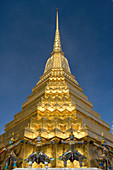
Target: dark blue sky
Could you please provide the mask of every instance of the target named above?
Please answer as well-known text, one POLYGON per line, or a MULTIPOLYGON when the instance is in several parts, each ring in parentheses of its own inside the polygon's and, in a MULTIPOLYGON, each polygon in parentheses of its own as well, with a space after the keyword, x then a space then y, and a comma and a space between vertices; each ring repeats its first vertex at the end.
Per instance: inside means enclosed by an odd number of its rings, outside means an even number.
POLYGON ((94 110, 101 114, 101 118, 111 125, 113 118, 113 1, 111 0, 9 0, 0 0, 0 134, 4 133, 5 124, 13 120, 13 116, 21 110, 22 103, 26 101, 27 96, 31 94, 33 88, 36 84, 43 73, 46 61, 49 58, 52 51, 54 39, 55 27, 56 8, 59 8, 59 17, 62 48, 65 55, 69 62, 72 74, 75 75, 76 79, 79 83, 79 84, 83 89, 84 94, 86 94, 94 106, 94 110))

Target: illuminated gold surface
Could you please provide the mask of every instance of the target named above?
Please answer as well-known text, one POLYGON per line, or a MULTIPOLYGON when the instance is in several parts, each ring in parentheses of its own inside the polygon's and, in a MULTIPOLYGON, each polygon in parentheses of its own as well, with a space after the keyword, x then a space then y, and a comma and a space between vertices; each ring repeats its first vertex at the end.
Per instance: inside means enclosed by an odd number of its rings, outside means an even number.
MULTIPOLYGON (((46 64, 44 73, 41 77, 37 84, 32 90, 32 94, 27 97, 27 101, 22 104, 22 109, 19 113, 15 114, 14 119, 5 126, 5 133, 0 136, 0 150, 6 146, 8 146, 8 142, 14 132, 14 137, 16 142, 23 138, 25 141, 23 145, 19 146, 15 149, 15 152, 21 159, 18 164, 18 167, 28 167, 28 164, 24 162, 24 159, 28 157, 31 153, 35 151, 35 147, 30 146, 25 143, 27 140, 31 140, 36 143, 36 138, 41 130, 41 134, 43 143, 48 142, 54 139, 56 143, 51 145, 47 147, 43 146, 42 151, 46 154, 51 157, 57 158, 69 149, 68 145, 60 144, 59 143, 60 140, 69 140, 69 136, 71 131, 71 125, 72 125, 75 138, 77 141, 81 141, 85 140, 89 143, 90 140, 94 140, 95 142, 100 143, 101 141, 101 133, 103 132, 109 147, 113 148, 113 135, 109 132, 110 128, 109 124, 101 119, 99 114, 93 110, 93 104, 89 101, 87 96, 83 94, 82 89, 79 85, 74 76, 71 74, 68 62, 64 55, 62 51, 58 23, 58 13, 57 11, 56 28, 55 39, 54 44, 53 51, 51 55, 46 64)), ((95 160, 98 158, 101 151, 97 150, 88 144, 87 145, 81 145, 83 146, 76 145, 76 149, 81 153, 87 157, 87 159, 84 163, 84 167, 98 166, 95 160)), ((48 166, 53 167, 63 167, 63 162, 56 159, 48 166)), ((5 161, 7 157, 7 153, 5 151, 0 157, 0 163, 4 168, 5 161)), ((69 160, 68 162, 67 167, 79 167, 79 163, 75 160, 72 164, 69 160)), ((44 167, 43 164, 38 165, 34 162, 33 167, 44 167)))
POLYGON ((56 22, 56 26, 55 39, 53 48, 53 52, 51 53, 51 57, 48 59, 46 64, 44 73, 45 73, 50 70, 54 69, 58 69, 58 71, 61 71, 62 74, 62 70, 61 69, 67 70, 70 74, 71 73, 70 70, 69 66, 68 61, 64 56, 64 53, 62 51, 60 37, 60 35, 58 23, 58 11, 57 9, 56 22))

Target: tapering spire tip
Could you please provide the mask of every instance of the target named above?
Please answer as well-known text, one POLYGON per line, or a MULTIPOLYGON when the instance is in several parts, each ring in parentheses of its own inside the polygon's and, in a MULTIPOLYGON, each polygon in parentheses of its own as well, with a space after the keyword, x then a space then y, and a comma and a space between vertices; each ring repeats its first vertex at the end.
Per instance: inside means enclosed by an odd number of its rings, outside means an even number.
POLYGON ((58 15, 58 9, 57 7, 56 18, 56 29, 55 38, 53 50, 54 52, 57 51, 62 51, 61 46, 60 35, 59 28, 58 15))
POLYGON ((59 28, 58 19, 58 8, 57 8, 56 21, 56 30, 60 29, 59 28))

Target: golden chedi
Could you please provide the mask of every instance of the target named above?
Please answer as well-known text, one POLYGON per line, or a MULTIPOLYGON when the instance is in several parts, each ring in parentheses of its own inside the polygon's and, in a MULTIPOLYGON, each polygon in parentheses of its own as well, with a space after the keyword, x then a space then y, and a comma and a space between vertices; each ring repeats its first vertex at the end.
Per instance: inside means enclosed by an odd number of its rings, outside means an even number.
MULTIPOLYGON (((83 154, 86 158, 83 162, 83 167, 98 167, 97 158, 101 155, 102 149, 97 149, 89 142, 92 141, 95 143, 100 144, 102 140, 101 133, 103 133, 107 142, 108 147, 113 150, 113 134, 110 133, 110 125, 101 119, 99 114, 93 110, 93 104, 89 101, 87 96, 83 94, 83 90, 79 85, 75 78, 71 73, 68 61, 65 57, 62 51, 61 44, 59 28, 58 23, 58 11, 57 9, 56 24, 56 28, 55 39, 53 49, 51 56, 47 61, 44 72, 39 81, 36 85, 32 90, 32 94, 27 97, 27 101, 22 104, 22 110, 14 116, 14 120, 5 125, 5 133, 0 136, 0 151, 4 148, 9 146, 9 142, 13 132, 14 134, 14 142, 16 143, 23 139, 24 142, 15 147, 14 151, 17 157, 17 167, 21 167, 24 168, 30 166, 24 161, 31 153, 35 152, 36 146, 26 144, 26 141, 30 140, 32 142, 37 144, 37 136, 41 135, 42 143, 49 143, 48 147, 43 145, 41 147, 41 151, 51 158, 55 158, 49 165, 49 167, 64 167, 63 161, 57 159, 69 149, 69 145, 65 144, 59 141, 70 141, 70 136, 72 128, 73 130, 74 140, 78 142, 86 141, 87 144, 80 145, 76 144, 75 149, 79 151, 79 153, 83 154), (52 144, 53 139, 56 143, 52 144)), ((3 170, 8 154, 5 150, 0 156, 0 165, 3 170)), ((67 161, 67 167, 77 168, 80 167, 79 162, 75 160, 74 162, 67 161)), ((41 163, 38 166, 35 162, 32 166, 32 168, 42 168, 46 166, 41 163)), ((113 159, 111 155, 111 159, 113 163, 113 159)), ((11 164, 8 168, 11 169, 11 164)))

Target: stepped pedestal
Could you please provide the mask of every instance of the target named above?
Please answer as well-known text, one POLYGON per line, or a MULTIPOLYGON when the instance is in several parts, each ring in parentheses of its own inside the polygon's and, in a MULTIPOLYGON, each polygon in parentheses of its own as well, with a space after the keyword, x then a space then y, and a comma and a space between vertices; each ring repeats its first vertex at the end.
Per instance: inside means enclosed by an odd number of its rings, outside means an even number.
MULTIPOLYGON (((100 170, 97 168, 47 168, 47 170, 100 170)), ((17 168, 14 170, 46 170, 46 168, 17 168)))

